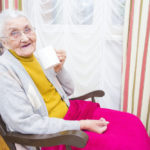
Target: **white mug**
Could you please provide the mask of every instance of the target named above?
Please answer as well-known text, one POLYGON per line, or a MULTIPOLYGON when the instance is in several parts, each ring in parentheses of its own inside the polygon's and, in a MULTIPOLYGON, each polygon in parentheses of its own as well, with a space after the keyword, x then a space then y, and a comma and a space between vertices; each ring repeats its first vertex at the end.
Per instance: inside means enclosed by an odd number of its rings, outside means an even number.
POLYGON ((60 63, 60 62, 57 56, 56 52, 53 48, 52 46, 49 46, 45 47, 36 52, 36 55, 39 55, 36 57, 38 57, 40 62, 44 69, 47 69, 53 67, 58 64, 60 63))

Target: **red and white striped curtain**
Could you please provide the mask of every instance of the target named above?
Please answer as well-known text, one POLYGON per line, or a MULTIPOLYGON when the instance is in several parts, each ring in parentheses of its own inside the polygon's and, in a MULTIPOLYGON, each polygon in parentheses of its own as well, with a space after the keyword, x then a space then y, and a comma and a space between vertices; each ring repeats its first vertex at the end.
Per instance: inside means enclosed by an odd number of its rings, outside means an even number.
POLYGON ((150 135, 150 0, 127 0, 125 14, 124 35, 124 46, 123 63, 122 90, 122 109, 123 111, 132 113, 139 117, 145 126, 147 130, 149 135, 150 135))
POLYGON ((11 9, 15 9, 22 10, 22 0, 0 0, 0 11, 10 8, 11 9))

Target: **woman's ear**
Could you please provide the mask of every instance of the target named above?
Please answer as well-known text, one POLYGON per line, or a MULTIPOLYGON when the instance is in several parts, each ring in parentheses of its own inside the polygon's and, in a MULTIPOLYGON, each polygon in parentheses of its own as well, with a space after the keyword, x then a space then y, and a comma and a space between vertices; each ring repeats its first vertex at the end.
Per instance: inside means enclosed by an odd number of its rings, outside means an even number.
POLYGON ((0 41, 4 48, 9 49, 8 46, 7 41, 3 39, 0 39, 0 41))

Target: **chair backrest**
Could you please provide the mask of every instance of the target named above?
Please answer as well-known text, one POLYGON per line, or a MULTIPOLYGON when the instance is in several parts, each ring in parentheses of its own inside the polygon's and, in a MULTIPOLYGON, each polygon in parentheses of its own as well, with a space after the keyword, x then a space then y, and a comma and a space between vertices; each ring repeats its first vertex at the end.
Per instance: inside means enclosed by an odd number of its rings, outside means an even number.
POLYGON ((4 122, 1 117, 0 115, 0 134, 3 138, 5 136, 7 132, 5 123, 4 122))
POLYGON ((0 42, 0 55, 2 55, 4 51, 4 48, 2 44, 0 42))
POLYGON ((6 136, 8 132, 7 131, 6 125, 2 119, 1 115, 0 117, 0 134, 3 138, 5 142, 8 146, 10 149, 11 150, 16 150, 15 145, 14 143, 10 143, 7 139, 6 136))

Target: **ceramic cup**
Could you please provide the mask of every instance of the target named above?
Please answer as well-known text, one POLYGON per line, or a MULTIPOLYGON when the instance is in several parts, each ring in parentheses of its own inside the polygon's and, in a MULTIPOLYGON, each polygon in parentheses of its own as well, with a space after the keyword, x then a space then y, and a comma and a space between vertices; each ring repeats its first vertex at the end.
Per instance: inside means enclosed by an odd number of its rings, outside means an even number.
POLYGON ((37 54, 41 64, 45 70, 46 69, 53 67, 58 64, 60 63, 60 62, 57 56, 56 52, 52 46, 48 46, 46 47, 45 47, 41 49, 37 52, 35 53, 37 54))

